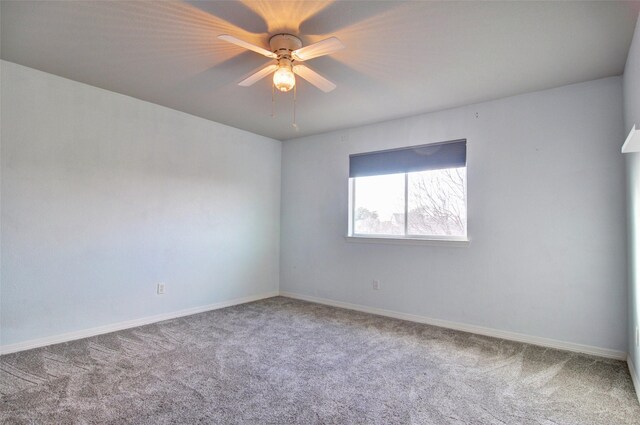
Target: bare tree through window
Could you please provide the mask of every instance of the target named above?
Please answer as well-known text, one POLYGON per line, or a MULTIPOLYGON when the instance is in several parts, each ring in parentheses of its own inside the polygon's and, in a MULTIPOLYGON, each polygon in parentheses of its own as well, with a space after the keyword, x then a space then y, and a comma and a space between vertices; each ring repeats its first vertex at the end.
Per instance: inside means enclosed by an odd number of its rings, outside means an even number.
POLYGON ((466 217, 465 186, 466 168, 453 168, 451 169, 433 170, 408 174, 408 226, 407 233, 417 235, 462 236, 466 234, 466 217))

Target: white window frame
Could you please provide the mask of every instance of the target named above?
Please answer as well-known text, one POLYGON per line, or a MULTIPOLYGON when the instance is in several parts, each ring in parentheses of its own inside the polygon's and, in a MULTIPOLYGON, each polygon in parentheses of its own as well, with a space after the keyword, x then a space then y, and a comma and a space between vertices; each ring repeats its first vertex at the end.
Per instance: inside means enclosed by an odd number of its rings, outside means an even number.
POLYGON ((348 231, 345 239, 350 242, 375 243, 406 244, 459 246, 464 248, 470 244, 468 221, 469 215, 467 187, 468 167, 469 166, 465 165, 464 194, 464 199, 466 211, 466 226, 465 224, 466 235, 462 236, 434 235, 420 235, 408 234, 408 173, 404 172, 404 235, 364 234, 355 233, 355 206, 356 198, 355 181, 357 177, 353 177, 349 178, 348 189, 348 231))

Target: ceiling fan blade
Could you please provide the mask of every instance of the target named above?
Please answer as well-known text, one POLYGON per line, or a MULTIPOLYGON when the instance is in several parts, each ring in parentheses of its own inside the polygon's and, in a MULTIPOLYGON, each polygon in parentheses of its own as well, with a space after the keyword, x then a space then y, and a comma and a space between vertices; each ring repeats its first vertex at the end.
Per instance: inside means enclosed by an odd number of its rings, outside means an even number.
POLYGON ((345 46, 337 37, 332 37, 299 49, 292 52, 292 56, 299 61, 303 61, 330 54, 345 48, 345 46))
POLYGON ((276 54, 264 48, 260 47, 230 35, 225 34, 217 36, 220 39, 236 45, 263 55, 270 58, 277 58, 276 54))
POLYGON ((273 72, 277 69, 277 64, 272 64, 265 67, 238 83, 238 85, 246 87, 250 86, 254 84, 258 81, 267 76, 273 72))
POLYGON ((293 72, 315 86, 319 89, 325 92, 329 92, 335 89, 336 85, 332 82, 321 76, 321 75, 304 65, 298 64, 293 67, 293 72))

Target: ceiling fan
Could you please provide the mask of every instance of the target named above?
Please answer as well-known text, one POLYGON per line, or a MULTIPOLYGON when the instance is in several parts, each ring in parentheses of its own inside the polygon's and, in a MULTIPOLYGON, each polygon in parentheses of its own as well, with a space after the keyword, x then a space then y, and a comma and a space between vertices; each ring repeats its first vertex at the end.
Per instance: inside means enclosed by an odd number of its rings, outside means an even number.
POLYGON ((269 41, 271 50, 255 45, 227 34, 219 35, 217 38, 255 52, 277 61, 277 63, 270 64, 240 82, 240 86, 250 86, 274 72, 273 84, 279 91, 286 92, 294 88, 296 82, 295 75, 299 76, 324 92, 329 92, 336 88, 335 84, 300 62, 303 62, 318 57, 331 54, 346 47, 337 37, 331 37, 316 43, 303 47, 300 39, 293 35, 284 33, 272 36, 269 41))

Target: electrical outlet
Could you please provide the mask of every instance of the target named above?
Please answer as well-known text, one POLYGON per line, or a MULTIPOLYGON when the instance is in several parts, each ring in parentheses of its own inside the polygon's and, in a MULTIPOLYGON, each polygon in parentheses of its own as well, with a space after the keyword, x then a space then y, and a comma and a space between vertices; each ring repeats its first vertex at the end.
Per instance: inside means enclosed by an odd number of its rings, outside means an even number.
POLYGON ((372 286, 373 290, 379 290, 380 288, 380 284, 379 280, 375 279, 374 279, 372 283, 372 286))
POLYGON ((157 286, 157 294, 160 295, 164 294, 165 292, 165 283, 158 283, 157 286))

